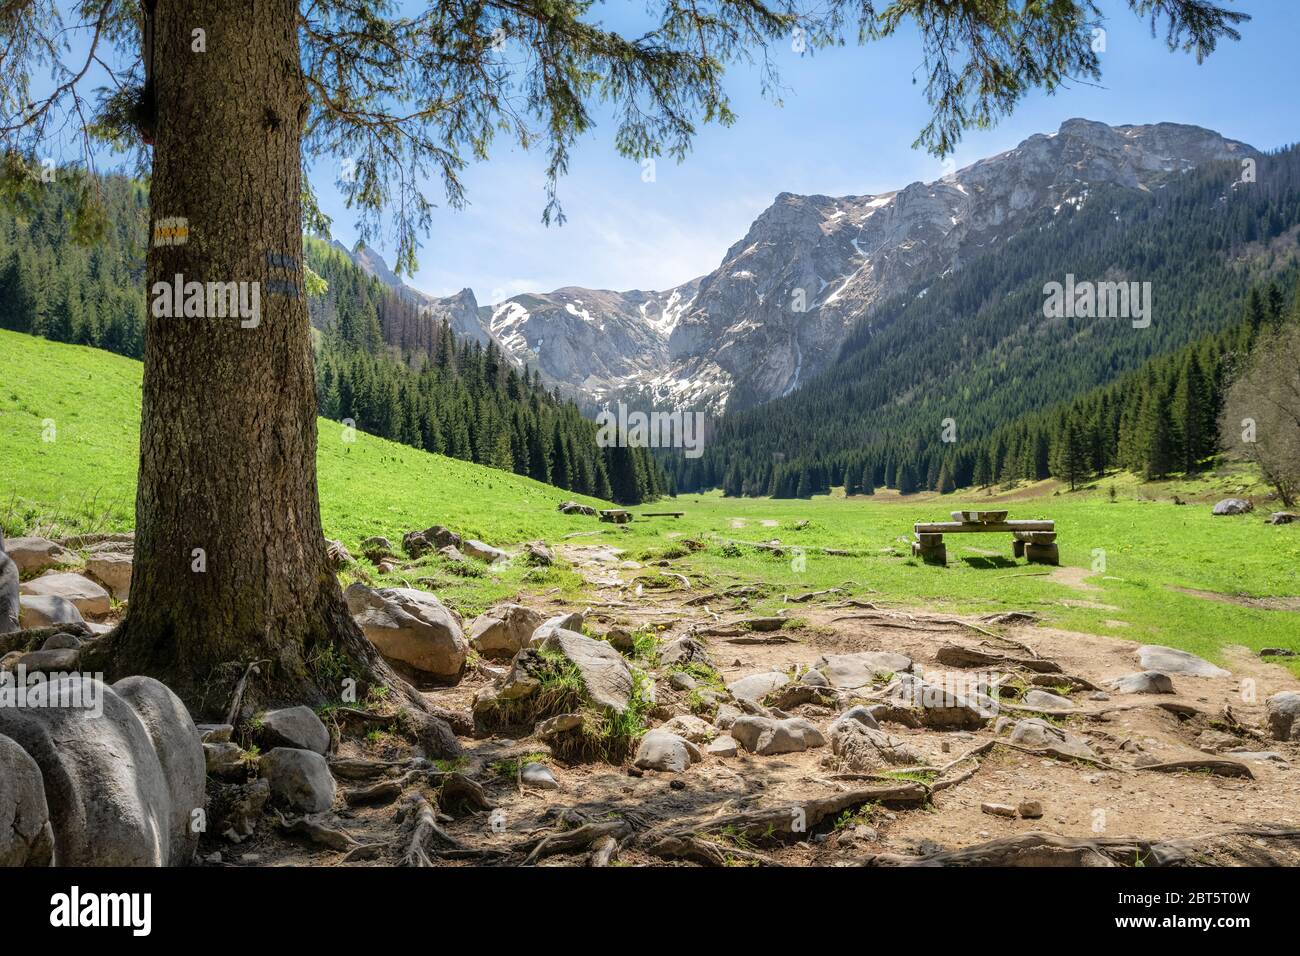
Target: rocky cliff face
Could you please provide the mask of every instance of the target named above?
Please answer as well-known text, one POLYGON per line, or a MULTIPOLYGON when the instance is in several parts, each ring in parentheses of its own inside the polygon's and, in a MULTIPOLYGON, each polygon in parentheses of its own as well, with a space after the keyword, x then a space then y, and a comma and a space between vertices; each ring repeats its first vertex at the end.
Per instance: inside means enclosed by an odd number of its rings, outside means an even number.
POLYGON ((548 378, 600 403, 633 394, 658 404, 718 410, 747 407, 787 393, 828 365, 851 328, 885 299, 963 265, 994 244, 1005 241, 1038 212, 1087 203, 1090 187, 1108 183, 1145 191, 1202 163, 1258 156, 1251 147, 1198 127, 1171 124, 1116 127, 1074 118, 1054 133, 1034 135, 1009 151, 980 161, 936 181, 877 195, 835 197, 782 194, 755 221, 746 236, 729 249, 717 270, 664 292, 615 292, 574 288, 517 296, 469 315, 470 290, 457 297, 469 301, 431 300, 431 307, 455 311, 458 332, 473 326, 480 340, 493 336, 517 361, 530 363, 548 378))

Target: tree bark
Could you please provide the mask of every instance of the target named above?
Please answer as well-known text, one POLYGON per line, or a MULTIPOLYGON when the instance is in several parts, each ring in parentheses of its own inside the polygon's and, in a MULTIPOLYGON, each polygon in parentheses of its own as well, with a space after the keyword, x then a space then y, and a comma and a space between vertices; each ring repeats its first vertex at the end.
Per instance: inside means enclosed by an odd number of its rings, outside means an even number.
POLYGON ((152 242, 147 257, 148 301, 133 576, 127 618, 96 655, 111 674, 145 673, 166 681, 200 715, 218 714, 248 661, 267 659, 250 703, 337 701, 345 680, 394 682, 416 701, 419 697, 393 674, 352 621, 325 556, 316 478, 316 405, 312 347, 302 271, 300 138, 309 103, 300 67, 296 0, 167 0, 156 6, 153 65, 157 110, 151 193, 152 242), (181 275, 186 282, 239 282, 257 285, 259 316, 159 317, 154 303, 181 275), (207 51, 196 52, 199 29, 207 51))

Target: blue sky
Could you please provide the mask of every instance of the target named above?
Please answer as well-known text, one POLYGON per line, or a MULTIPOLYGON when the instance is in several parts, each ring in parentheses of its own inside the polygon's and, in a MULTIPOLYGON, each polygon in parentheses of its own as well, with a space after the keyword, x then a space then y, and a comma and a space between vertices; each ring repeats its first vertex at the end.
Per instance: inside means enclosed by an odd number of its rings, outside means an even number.
MULTIPOLYGON (((560 193, 568 219, 563 227, 543 227, 545 155, 497 147, 489 161, 471 167, 464 175, 470 205, 461 212, 443 206, 440 184, 430 183, 429 196, 440 203, 410 284, 440 296, 470 286, 482 304, 524 291, 547 291, 565 285, 618 289, 664 289, 710 271, 779 192, 866 195, 939 178, 946 171, 936 159, 909 146, 928 119, 919 41, 905 34, 891 40, 797 56, 786 44, 776 51, 784 88, 782 106, 761 97, 756 73, 739 66, 728 77, 738 122, 730 128, 704 127, 686 161, 659 160, 654 182, 643 182, 639 164, 620 157, 613 148, 614 123, 607 117, 577 145, 560 193)), ((1033 133, 1053 131, 1066 119, 1078 116, 1116 124, 1170 121, 1202 125, 1265 150, 1300 140, 1300 97, 1296 97, 1296 38, 1300 36, 1300 4, 1293 0, 1221 0, 1252 15, 1240 42, 1225 44, 1199 67, 1192 56, 1170 52, 1120 0, 1101 0, 1109 17, 1100 86, 1078 84, 1053 96, 1033 94, 996 129, 967 133, 954 158, 958 167, 1011 147, 1033 133)), ((354 218, 333 189, 338 164, 320 161, 310 173, 338 239, 350 246, 355 242, 354 218)), ((640 18, 640 2, 609 0, 596 13, 610 27, 640 18)), ((374 244, 392 261, 392 249, 381 240, 374 244)))
MULTIPOLYGON (((729 246, 743 236, 753 219, 782 191, 835 195, 883 192, 944 175, 939 161, 910 145, 928 117, 918 41, 911 36, 797 57, 788 48, 780 51, 784 106, 762 98, 755 73, 737 68, 728 82, 740 120, 733 126, 703 128, 686 161, 659 160, 654 183, 642 182, 640 165, 616 155, 611 121, 606 120, 575 149, 569 175, 559 186, 568 221, 563 227, 542 226, 544 156, 503 149, 465 174, 470 206, 459 212, 439 206, 410 284, 439 296, 470 286, 482 304, 524 291, 547 291, 565 285, 627 290, 667 288, 714 269, 729 246)), ((1238 43, 1228 43, 1199 67, 1192 56, 1172 52, 1118 1, 1103 5, 1109 16, 1101 86, 1077 85, 1054 96, 1034 95, 996 129, 966 134, 955 157, 957 167, 1011 147, 1035 132, 1055 131, 1065 119, 1080 116, 1115 124, 1169 121, 1201 125, 1267 150, 1300 139, 1300 97, 1295 96, 1295 40, 1300 34, 1300 4, 1287 0, 1257 0, 1236 5, 1253 15, 1238 43)), ((325 169, 313 177, 334 220, 334 235, 349 246, 354 242, 353 215, 336 200, 325 169)), ((609 3, 605 22, 615 26, 620 3, 609 3)))

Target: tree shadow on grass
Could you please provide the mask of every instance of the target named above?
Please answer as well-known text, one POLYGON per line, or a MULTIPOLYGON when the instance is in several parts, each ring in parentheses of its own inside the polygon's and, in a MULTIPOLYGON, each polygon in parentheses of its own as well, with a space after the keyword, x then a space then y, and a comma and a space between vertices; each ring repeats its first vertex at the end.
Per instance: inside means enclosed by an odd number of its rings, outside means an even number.
POLYGON ((1018 562, 1011 558, 1000 556, 991 556, 980 555, 976 556, 963 556, 959 559, 974 569, 1014 568, 1018 566, 1018 562))

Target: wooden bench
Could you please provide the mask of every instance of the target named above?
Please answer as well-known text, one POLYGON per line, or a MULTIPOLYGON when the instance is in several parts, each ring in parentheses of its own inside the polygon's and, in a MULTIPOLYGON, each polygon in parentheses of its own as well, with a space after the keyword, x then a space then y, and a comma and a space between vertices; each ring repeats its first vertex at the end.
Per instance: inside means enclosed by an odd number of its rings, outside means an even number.
POLYGON ((947 565, 944 535, 955 533, 984 533, 1011 532, 1014 558, 1024 557, 1030 563, 1058 565, 1059 558, 1054 520, 1008 520, 1006 511, 964 511, 951 513, 954 520, 943 522, 915 522, 912 555, 920 558, 927 563, 947 565))
POLYGON ((677 511, 671 512, 644 512, 640 513, 639 517, 651 518, 652 517, 670 517, 679 518, 683 516, 685 512, 677 511))

